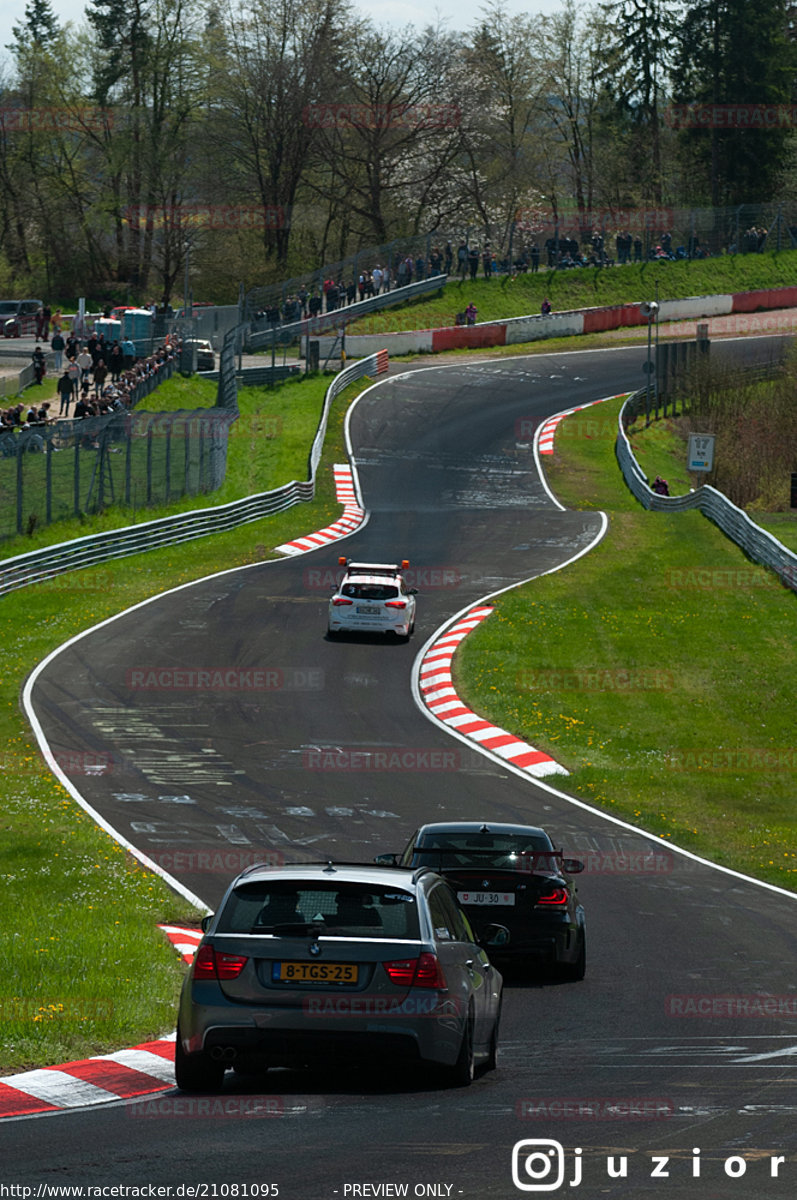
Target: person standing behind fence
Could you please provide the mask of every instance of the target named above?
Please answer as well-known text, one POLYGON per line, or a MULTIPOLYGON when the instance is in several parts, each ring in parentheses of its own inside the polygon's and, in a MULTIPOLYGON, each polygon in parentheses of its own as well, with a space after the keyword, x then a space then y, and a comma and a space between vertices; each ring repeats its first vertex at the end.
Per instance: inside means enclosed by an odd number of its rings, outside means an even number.
POLYGON ((60 401, 59 415, 69 415, 69 406, 72 398, 73 390, 73 381, 67 369, 58 381, 57 390, 60 401))
POLYGON ((94 391, 95 397, 99 397, 101 393, 106 379, 108 375, 108 369, 103 359, 99 358, 93 369, 94 391))
POLYGON ((31 355, 36 385, 40 385, 46 372, 46 361, 44 353, 38 344, 31 355))
POLYGON ((118 340, 114 340, 110 350, 108 364, 111 374, 112 383, 118 382, 124 366, 124 358, 122 350, 118 340))
POLYGON ((74 357, 71 357, 66 370, 72 384, 72 391, 75 401, 78 397, 79 387, 81 376, 81 369, 74 357))
POLYGON ((55 370, 60 371, 62 366, 63 354, 66 344, 65 340, 60 331, 55 331, 51 339, 51 348, 55 357, 55 370))
POLYGON ((88 379, 89 374, 93 366, 93 359, 89 350, 85 346, 79 354, 77 358, 77 362, 81 370, 81 382, 88 379))
POLYGON ((130 370, 134 365, 136 357, 136 348, 134 343, 130 338, 126 338, 121 345, 123 357, 123 367, 125 371, 130 370))

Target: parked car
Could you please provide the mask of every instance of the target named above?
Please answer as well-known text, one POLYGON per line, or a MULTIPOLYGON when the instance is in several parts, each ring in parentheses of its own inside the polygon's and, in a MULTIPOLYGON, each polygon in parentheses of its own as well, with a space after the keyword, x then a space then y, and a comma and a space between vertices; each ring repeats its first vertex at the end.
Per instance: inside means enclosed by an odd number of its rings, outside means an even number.
POLYGON ((0 301, 0 321, 2 321, 4 336, 8 338, 32 335, 36 333, 36 319, 37 311, 44 306, 42 300, 36 299, 0 301))
POLYGON ((426 865, 448 879, 478 936, 484 937, 486 927, 495 920, 510 931, 510 940, 504 945, 490 946, 489 939, 485 944, 492 957, 499 961, 543 962, 556 966, 563 977, 573 980, 584 979, 586 968, 586 917, 571 876, 584 870, 581 860, 563 857, 543 828, 494 822, 440 822, 419 827, 401 854, 381 854, 375 861, 383 866, 393 863, 410 870, 426 865))
POLYGON ((448 883, 429 869, 401 870, 333 863, 250 867, 232 882, 216 914, 203 920, 204 935, 183 986, 179 1009, 175 1058, 176 1083, 187 1092, 219 1090, 228 1066, 247 1074, 275 1067, 338 1066, 347 1073, 353 1063, 414 1063, 443 1072, 452 1086, 469 1085, 477 1066, 492 1070, 496 1062, 502 979, 476 938, 448 883))
POLYGON ((388 633, 408 641, 414 630, 417 589, 407 587, 402 571, 410 565, 406 559, 399 564, 352 562, 342 557, 338 562, 346 568, 345 575, 334 591, 329 603, 327 636, 332 639, 342 632, 388 633))
POLYGON ((188 339, 182 344, 190 350, 196 350, 196 367, 198 371, 213 371, 215 368, 215 357, 213 348, 211 342, 207 340, 193 339, 188 339))

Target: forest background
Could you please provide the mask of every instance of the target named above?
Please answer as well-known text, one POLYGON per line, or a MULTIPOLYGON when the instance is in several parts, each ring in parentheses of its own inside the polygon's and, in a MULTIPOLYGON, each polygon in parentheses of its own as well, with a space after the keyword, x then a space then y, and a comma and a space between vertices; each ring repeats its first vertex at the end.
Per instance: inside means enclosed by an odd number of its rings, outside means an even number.
POLYGON ((89 0, 82 23, 61 25, 49 0, 31 0, 13 33, 0 101, 0 294, 168 302, 179 287, 189 254, 195 294, 218 303, 236 301, 239 289, 286 278, 394 239, 431 234, 437 242, 471 236, 516 257, 553 219, 575 222, 586 236, 598 213, 603 232, 618 233, 634 214, 663 214, 674 207, 705 206, 736 217, 725 224, 736 229, 797 200, 797 36, 792 5, 782 0, 698 0, 694 3, 630 0, 594 5, 564 4, 548 15, 513 15, 500 3, 489 4, 469 31, 452 33, 443 24, 397 29, 364 16, 343 0, 204 0, 89 0))

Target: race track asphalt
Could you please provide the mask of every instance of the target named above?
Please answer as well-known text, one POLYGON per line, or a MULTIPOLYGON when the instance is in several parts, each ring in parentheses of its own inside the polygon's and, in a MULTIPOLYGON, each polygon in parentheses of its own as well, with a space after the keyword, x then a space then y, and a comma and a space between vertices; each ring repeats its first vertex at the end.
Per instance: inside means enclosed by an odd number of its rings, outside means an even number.
MULTIPOLYGON (((354 409, 350 435, 369 523, 353 537, 310 555, 236 571, 160 597, 77 642, 55 657, 34 685, 33 705, 54 753, 111 755, 112 771, 79 781, 84 796, 111 824, 212 907, 239 865, 260 854, 365 859, 402 847, 417 822, 444 817, 543 823, 568 853, 636 851, 659 843, 616 826, 450 739, 414 706, 409 688, 415 653, 441 623, 483 596, 561 564, 593 541, 599 515, 556 510, 538 478, 530 446, 535 423, 564 408, 640 385, 644 350, 636 348, 412 369, 370 390, 354 409), (325 639, 326 603, 339 554, 366 559, 410 558, 419 589, 418 627, 412 643, 325 639), (233 671, 227 691, 174 686, 188 671, 233 671), (366 771, 367 755, 401 756, 399 768, 366 771)), ((453 1093, 387 1075, 332 1077, 273 1071, 260 1084, 228 1075, 222 1105, 206 1110, 175 1091, 151 1100, 0 1125, 0 1181, 39 1184, 278 1184, 282 1200, 402 1193, 351 1191, 352 1184, 407 1184, 407 1195, 506 1197, 524 1194, 511 1182, 511 1147, 522 1139, 550 1139, 562 1145, 567 1179, 554 1189, 556 1166, 536 1183, 520 1168, 526 1191, 585 1197, 787 1200, 797 1189, 794 1149, 797 1048, 793 1017, 684 1019, 668 998, 793 994, 797 914, 794 901, 678 856, 658 874, 586 873, 578 886, 588 914, 589 962, 586 981, 567 985, 546 977, 507 980, 499 1070, 453 1093), (627 1155, 627 1178, 607 1178, 607 1156, 627 1155), (769 1157, 792 1155, 772 1179, 769 1157)), ((765 340, 723 344, 727 355, 767 356, 771 347, 765 340)))

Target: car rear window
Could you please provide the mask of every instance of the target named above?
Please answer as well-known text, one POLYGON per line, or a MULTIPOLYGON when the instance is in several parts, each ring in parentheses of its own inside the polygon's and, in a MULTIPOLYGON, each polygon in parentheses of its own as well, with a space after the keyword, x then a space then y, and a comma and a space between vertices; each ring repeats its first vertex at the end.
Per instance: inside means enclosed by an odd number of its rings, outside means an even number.
POLYGON ((318 883, 261 880, 243 883, 234 889, 220 915, 217 931, 224 933, 251 933, 290 932, 292 925, 301 933, 307 925, 319 926, 321 932, 340 937, 369 937, 397 939, 417 939, 420 933, 415 896, 400 887, 340 882, 318 883))
POLYGON ((398 597, 398 589, 395 585, 381 584, 345 583, 341 589, 344 596, 354 599, 363 600, 380 601, 392 599, 398 597))
POLYGON ((490 867, 527 872, 557 870, 557 860, 554 856, 552 843, 546 835, 513 835, 441 834, 425 841, 422 846, 415 846, 413 853, 414 859, 421 859, 423 865, 441 869, 469 867, 478 868, 490 867))

